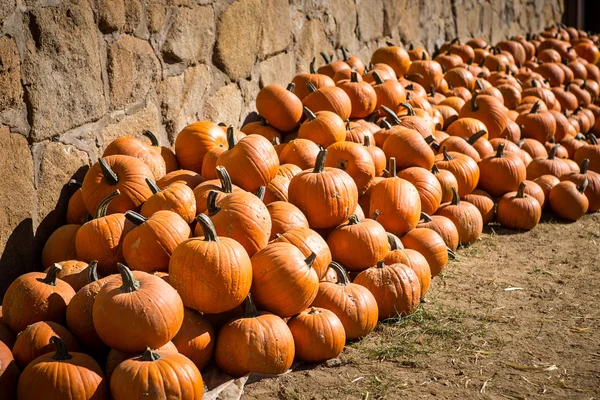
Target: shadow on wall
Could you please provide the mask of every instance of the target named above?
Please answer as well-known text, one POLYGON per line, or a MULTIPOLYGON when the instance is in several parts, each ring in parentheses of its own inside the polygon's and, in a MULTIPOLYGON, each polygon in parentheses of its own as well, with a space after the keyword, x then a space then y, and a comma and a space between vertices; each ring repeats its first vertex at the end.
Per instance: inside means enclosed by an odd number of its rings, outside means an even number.
MULTIPOLYGON (((39 224, 34 233, 33 222, 31 218, 24 219, 12 232, 7 241, 3 252, 0 257, 0 305, 7 289, 16 278, 24 273, 43 270, 41 259, 42 251, 49 236, 59 227, 66 223, 66 213, 69 199, 78 188, 66 183, 62 188, 54 208, 39 224)), ((81 166, 71 178, 81 182, 90 166, 81 166)))

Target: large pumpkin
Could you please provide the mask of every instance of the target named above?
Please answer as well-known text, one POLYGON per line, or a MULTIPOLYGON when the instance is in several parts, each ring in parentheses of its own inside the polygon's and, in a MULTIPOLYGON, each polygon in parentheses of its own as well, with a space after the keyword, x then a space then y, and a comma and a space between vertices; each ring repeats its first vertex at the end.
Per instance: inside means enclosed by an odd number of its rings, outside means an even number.
POLYGON ((304 112, 307 117, 306 121, 300 127, 298 131, 298 138, 310 140, 320 146, 327 147, 336 142, 344 142, 346 135, 346 131, 344 122, 340 116, 330 111, 321 111, 314 113, 308 108, 304 106, 304 112))
POLYGON ((402 237, 402 242, 405 248, 415 250, 422 254, 426 259, 429 265, 432 277, 437 276, 446 266, 448 262, 448 249, 442 237, 434 230, 427 228, 415 228, 402 237))
POLYGON ((485 124, 490 137, 500 137, 507 124, 507 118, 504 105, 497 99, 488 95, 483 95, 479 96, 477 90, 473 95, 470 101, 467 101, 459 113, 459 118, 471 117, 479 120, 485 124))
POLYGON ((578 186, 574 183, 570 181, 563 181, 557 184, 550 190, 549 197, 549 203, 552 209, 557 215, 566 220, 572 221, 576 221, 586 213, 590 204, 584 193, 589 181, 585 179, 582 184, 578 186))
POLYGON ((404 249, 392 246, 392 250, 387 254, 383 261, 388 265, 400 263, 409 266, 414 271, 418 278, 421 290, 420 293, 422 299, 424 297, 430 286, 432 277, 430 268, 426 258, 422 254, 415 250, 411 249, 404 249))
POLYGON ((458 230, 452 221, 446 217, 439 215, 433 215, 431 216, 425 213, 421 213, 421 220, 417 226, 419 228, 428 228, 438 233, 444 241, 447 247, 453 251, 457 249, 459 243, 458 230))
POLYGON ((586 179, 588 180, 588 184, 584 192, 589 202, 588 212, 593 212, 600 209, 600 174, 588 170, 589 160, 585 159, 581 164, 580 171, 568 173, 560 177, 560 181, 567 180, 579 185, 583 184, 586 179))
POLYGON ((294 316, 287 322, 294 338, 296 358, 302 361, 311 363, 320 362, 337 357, 342 351, 344 347, 346 339, 344 327, 336 314, 329 310, 324 308, 312 307, 294 316))
POLYGON ((292 204, 284 201, 275 201, 267 205, 267 206, 272 222, 272 226, 269 240, 275 239, 278 234, 282 234, 294 228, 310 228, 306 218, 298 208, 292 204))
POLYGON ((429 170, 418 167, 411 167, 403 170, 398 173, 398 177, 407 181, 413 184, 417 190, 419 194, 421 206, 421 211, 432 215, 439 207, 442 201, 442 188, 440 182, 429 170))

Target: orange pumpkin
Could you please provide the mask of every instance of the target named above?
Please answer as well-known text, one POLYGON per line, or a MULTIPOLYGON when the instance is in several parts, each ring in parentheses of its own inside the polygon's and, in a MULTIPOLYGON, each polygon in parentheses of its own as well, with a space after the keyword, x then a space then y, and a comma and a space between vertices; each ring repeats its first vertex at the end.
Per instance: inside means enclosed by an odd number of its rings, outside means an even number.
POLYGON ((327 75, 316 72, 314 67, 315 59, 313 58, 309 66, 309 73, 303 73, 297 74, 292 80, 293 85, 294 83, 293 93, 301 100, 311 93, 310 92, 307 87, 307 82, 311 82, 317 89, 326 86, 334 86, 335 82, 327 75))
POLYGON ((302 102, 299 97, 294 94, 295 84, 291 83, 286 89, 274 84, 267 85, 260 90, 256 99, 256 106, 258 113, 266 119, 270 125, 283 132, 289 132, 295 129, 298 125, 302 117, 302 102))
POLYGON ((442 201, 442 188, 440 183, 433 173, 426 169, 418 167, 410 167, 399 172, 397 176, 413 184, 417 190, 419 194, 421 206, 421 211, 425 213, 432 214, 438 209, 442 201))
POLYGON ((317 157, 320 150, 319 146, 310 140, 301 138, 292 140, 286 144, 279 155, 280 164, 293 164, 304 170, 311 168, 314 168, 317 157))
POLYGON ((496 154, 484 159, 479 163, 480 175, 478 186, 495 197, 500 197, 509 192, 516 191, 519 187, 520 183, 526 179, 527 171, 525 166, 519 156, 513 153, 504 151, 504 145, 502 142, 498 147, 496 154))
POLYGON ((192 223, 196 214, 196 201, 193 190, 182 181, 178 181, 166 187, 162 191, 151 179, 146 181, 153 194, 142 206, 140 213, 144 217, 149 218, 153 215, 158 212, 167 210, 175 213, 181 217, 188 224, 192 223))
POLYGON ((121 155, 130 156, 138 159, 147 165, 152 172, 154 179, 158 180, 167 173, 165 160, 163 159, 159 142, 156 136, 150 131, 146 130, 143 135, 150 139, 152 146, 136 138, 126 136, 118 138, 111 142, 106 148, 102 156, 103 157, 114 155, 121 155))
POLYGON ((588 181, 586 178, 582 184, 578 186, 574 183, 570 181, 563 181, 557 184, 550 190, 549 197, 549 203, 553 211, 561 218, 571 221, 576 221, 587 212, 589 205, 589 201, 584 193, 588 185, 588 181))
POLYGON ((337 86, 343 90, 349 96, 351 103, 351 109, 350 118, 364 118, 368 116, 376 109, 377 103, 377 94, 374 88, 368 83, 363 81, 359 81, 359 74, 355 71, 351 71, 350 80, 344 80, 337 82, 337 86))
POLYGON ((455 225, 459 234, 459 242, 463 245, 472 243, 480 237, 483 229, 483 222, 481 213, 474 205, 465 201, 461 201, 457 189, 453 187, 453 197, 452 202, 443 205, 438 209, 437 214, 449 218, 455 225))
POLYGON ((312 307, 294 316, 287 322, 294 339, 296 358, 305 362, 320 362, 337 357, 342 351, 345 345, 346 337, 344 327, 337 315, 330 310, 323 308, 312 307))
POLYGON ((458 183, 458 191, 460 195, 465 195, 473 191, 479 182, 480 172, 478 165, 473 159, 463 154, 454 152, 448 152, 444 146, 442 149, 442 154, 437 155, 435 163, 439 169, 448 170, 454 175, 458 183))
POLYGON ((314 112, 323 111, 329 111, 338 115, 343 121, 350 117, 352 105, 350 98, 346 92, 340 88, 335 86, 326 86, 318 89, 308 81, 307 85, 308 89, 311 93, 302 100, 302 105, 308 108, 314 112))
POLYGON ((227 140, 225 132, 216 124, 208 121, 200 121, 187 126, 177 135, 175 142, 175 150, 177 159, 182 169, 193 171, 197 173, 201 173, 202 169, 203 160, 208 151, 216 147, 223 147, 227 146, 227 140))
POLYGON ((494 199, 490 194, 485 191, 481 189, 476 189, 468 195, 462 197, 461 199, 474 205, 479 211, 482 217, 483 224, 484 226, 488 224, 493 221, 495 217, 495 213, 496 205, 494 199))
POLYGON ((532 230, 539 222, 541 217, 542 211, 540 203, 535 198, 528 195, 524 192, 526 183, 522 182, 519 186, 517 192, 510 192, 501 197, 498 202, 497 215, 498 222, 503 226, 517 230, 532 230))
POLYGON ((431 276, 434 277, 438 275, 444 269, 448 262, 448 258, 449 252, 445 242, 437 232, 428 228, 415 228, 402 237, 402 242, 405 248, 415 250, 422 254, 428 262, 430 270, 431 276))
POLYGON ((267 206, 272 222, 272 226, 269 240, 275 239, 276 235, 284 233, 295 228, 309 228, 309 224, 307 219, 297 207, 290 203, 283 201, 275 201, 268 204, 267 206))
POLYGON ((470 101, 467 101, 459 113, 459 118, 471 117, 479 120, 485 124, 490 137, 499 137, 501 133, 505 128, 507 123, 507 118, 504 105, 494 97, 485 95, 479 96, 477 91, 476 91, 470 101))
POLYGON ((52 265, 59 262, 77 259, 76 242, 76 236, 81 226, 77 224, 68 224, 60 227, 53 232, 47 240, 42 252, 42 266, 46 269, 52 265))
POLYGON ((207 365, 211 359, 213 354, 215 343, 215 334, 212 326, 206 317, 195 311, 186 308, 184 311, 184 317, 182 325, 176 336, 172 339, 172 343, 176 346, 178 352, 192 361, 199 371, 207 365))
POLYGON ((444 241, 446 245, 450 250, 454 251, 457 249, 459 242, 458 230, 452 221, 446 217, 439 215, 434 215, 430 216, 425 213, 421 213, 421 220, 417 226, 417 228, 427 228, 432 230, 439 234, 444 241))
POLYGON ((310 140, 320 146, 327 147, 337 142, 343 142, 346 137, 346 130, 344 122, 338 115, 330 111, 321 111, 314 113, 308 108, 304 106, 304 112, 307 119, 300 127, 298 131, 298 138, 310 140))

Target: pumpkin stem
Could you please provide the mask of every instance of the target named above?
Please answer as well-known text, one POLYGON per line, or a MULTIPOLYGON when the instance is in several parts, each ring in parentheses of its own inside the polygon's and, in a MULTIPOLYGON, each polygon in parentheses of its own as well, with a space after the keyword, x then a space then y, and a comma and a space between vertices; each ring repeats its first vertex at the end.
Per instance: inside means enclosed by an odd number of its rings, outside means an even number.
POLYGON ((432 174, 436 175, 440 173, 440 171, 437 165, 435 164, 433 165, 431 170, 432 174))
POLYGON ((310 82, 306 82, 306 86, 310 93, 317 91, 317 89, 315 85, 312 82, 308 81, 310 82))
POLYGON ((589 134, 589 139, 591 143, 591 144, 596 145, 598 145, 598 142, 596 136, 592 133, 589 134))
POLYGON ((217 204, 217 200, 218 192, 213 190, 211 190, 208 195, 207 198, 207 206, 208 214, 209 216, 213 216, 218 213, 221 209, 217 204))
POLYGON ((530 111, 530 114, 534 114, 538 112, 540 106, 540 102, 539 100, 535 102, 530 111))
POLYGON ((581 89, 585 89, 587 86, 587 80, 584 80, 582 84, 580 86, 581 89))
POLYGON ((94 217, 95 219, 99 218, 104 217, 106 216, 107 210, 111 201, 120 194, 120 191, 117 189, 100 202, 96 209, 94 217))
POLYGON ((278 137, 274 137, 272 140, 272 144, 273 146, 280 145, 281 143, 281 139, 278 137))
POLYGON ((226 132, 227 137, 227 141, 229 149, 230 150, 234 148, 238 141, 237 140, 233 126, 230 125, 227 129, 227 134, 226 132))
POLYGON ((505 156, 504 150, 505 146, 505 144, 504 142, 500 142, 497 149, 496 153, 495 158, 504 158, 505 156))
POLYGON ((456 258, 456 254, 453 250, 446 246, 448 256, 450 259, 455 260, 456 258))
POLYGON ((354 83, 358 83, 358 73, 356 71, 352 71, 351 73, 350 82, 354 83))
POLYGON ((517 191, 516 199, 517 198, 524 198, 525 196, 524 190, 526 186, 526 182, 524 181, 522 182, 521 182, 517 191))
POLYGON ((145 130, 143 134, 145 136, 150 139, 151 143, 152 146, 156 147, 160 147, 160 143, 157 137, 154 133, 149 130, 145 130))
POLYGON ((348 286, 350 283, 346 272, 344 268, 338 263, 334 261, 333 261, 329 264, 329 268, 333 269, 336 273, 338 278, 338 280, 337 284, 343 286, 348 286))
POLYGON ((469 138, 468 137, 467 142, 471 145, 472 145, 479 139, 487 134, 487 131, 485 130, 480 130, 469 138))
POLYGON ((388 163, 388 169, 389 177, 394 178, 397 176, 396 173, 396 161, 395 157, 390 157, 388 163))
POLYGON ((444 161, 450 161, 454 159, 454 157, 453 157, 449 154, 447 150, 447 146, 445 144, 442 149, 443 154, 444 158, 444 161))
POLYGON ((347 50, 343 47, 341 47, 342 57, 343 57, 343 61, 347 62, 348 60, 347 50))
POLYGON ((291 82, 287 85, 286 89, 287 91, 292 92, 294 91, 295 87, 295 83, 291 82))
POLYGON ((322 173, 324 170, 325 163, 327 155, 327 149, 323 149, 319 151, 319 152, 316 159, 315 164, 313 171, 313 173, 322 173))
POLYGON ((588 177, 586 176, 583 182, 580 187, 577 188, 579 192, 583 194, 587 187, 589 183, 588 177))
POLYGON ((306 265, 311 269, 316 259, 317 255, 313 252, 311 252, 311 253, 305 260, 306 265))
POLYGON ((122 285, 120 288, 121 292, 131 293, 136 291, 140 288, 140 284, 133 275, 131 270, 126 266, 120 263, 117 263, 117 267, 122 279, 122 285))
POLYGON ((570 82, 565 83, 563 91, 564 90, 566 92, 568 92, 570 87, 573 82, 572 81, 568 81, 570 82))
POLYGON ((201 213, 196 216, 195 220, 201 227, 203 231, 204 237, 204 241, 209 242, 217 242, 219 241, 214 225, 210 219, 206 214, 201 213))
POLYGON ((355 225, 360 223, 360 222, 357 215, 356 214, 352 214, 349 218, 348 221, 348 225, 355 225))
POLYGON ((435 97, 436 95, 436 93, 435 88, 433 84, 431 84, 430 87, 430 94, 429 92, 430 97, 435 97))
POLYGON ((65 342, 60 338, 58 336, 54 336, 50 338, 50 342, 53 343, 56 347, 56 352, 54 356, 53 357, 54 360, 61 361, 68 360, 72 358, 72 357, 68 352, 65 342))
POLYGON ((375 109, 365 120, 368 122, 375 123, 379 115, 379 112, 376 110, 375 109))
POLYGON ((70 179, 68 183, 68 185, 76 188, 81 188, 82 184, 83 183, 75 179, 70 179))
POLYGON ((386 267, 385 262, 384 260, 381 260, 377 262, 376 267, 377 268, 384 268, 386 267))
POLYGON ((553 146, 549 153, 548 158, 548 160, 553 160, 555 157, 558 149, 560 145, 561 144, 555 144, 557 145, 553 146))
POLYGON ((145 217, 136 212, 129 210, 125 212, 125 218, 137 226, 139 226, 148 220, 149 219, 145 217))
POLYGON ((457 188, 456 187, 452 187, 453 196, 452 197, 451 205, 460 206, 461 203, 457 188))
POLYGON ((312 121, 316 119, 317 118, 316 116, 308 107, 304 106, 303 109, 303 111, 308 120, 308 121, 312 121))
POLYGON ((426 213, 425 212, 421 212, 421 219, 428 223, 431 222, 432 222, 432 218, 426 213))
POLYGON ((424 61, 428 60, 427 59, 427 55, 425 51, 423 51, 421 56, 421 60, 424 61))
POLYGON ((258 311, 254 303, 251 298, 251 294, 248 294, 248 295, 245 301, 245 313, 244 317, 247 318, 256 318, 258 315, 258 311))
POLYGON ((532 79, 531 86, 535 88, 539 87, 539 83, 536 79, 532 79))
MULTIPOLYGON (((435 142, 435 137, 432 135, 430 135, 424 138, 424 139, 426 143, 433 146, 432 144, 435 142)), ((439 144, 435 143, 437 146, 437 150, 435 151, 439 150, 439 144)))
POLYGON ((267 126, 268 124, 266 120, 263 116, 259 115, 259 122, 261 125, 262 126, 267 126))
POLYGON ((380 213, 378 209, 376 209, 373 213, 371 217, 371 219, 372 219, 376 221, 379 217, 380 213))
POLYGON ((109 185, 115 185, 119 183, 119 179, 116 173, 110 168, 108 164, 104 158, 101 158, 98 160, 100 168, 104 177, 104 178, 109 185))
POLYGON ((232 193, 233 191, 233 185, 230 176, 227 171, 225 167, 221 166, 217 166, 216 169, 216 173, 220 181, 221 187, 221 191, 224 193, 232 193))
POLYGON ((46 284, 52 286, 56 286, 56 281, 58 273, 62 271, 62 268, 58 263, 54 263, 48 270, 45 277, 43 279, 38 277, 38 281, 46 284))
POLYGON ((584 159, 580 167, 580 174, 584 174, 583 175, 587 174, 588 169, 589 165, 589 159, 584 159))
POLYGON ((388 130, 393 128, 392 127, 392 126, 387 120, 383 119, 382 121, 381 119, 380 126, 383 128, 388 130))
POLYGON ((145 180, 152 193, 155 194, 159 193, 161 191, 154 181, 149 178, 146 178, 145 180))
POLYGON ((481 80, 477 79, 476 82, 477 88, 480 90, 484 90, 483 84, 482 84, 481 80))
POLYGON ((381 77, 377 72, 378 71, 373 71, 372 74, 373 77, 375 82, 377 85, 385 83, 381 77))
POLYGON ((401 106, 407 109, 407 115, 410 116, 414 116, 416 115, 415 111, 413 107, 410 103, 404 102, 405 103, 400 103, 400 107, 401 106))
POLYGON ((92 260, 88 265, 88 281, 90 282, 94 282, 100 279, 99 278, 97 271, 98 260, 92 260))
POLYGON ((316 74, 315 67, 315 63, 316 59, 313 57, 312 61, 310 62, 309 67, 310 74, 316 74))
POLYGON ((324 52, 320 52, 321 57, 322 57, 326 64, 329 64, 331 61, 330 57, 325 53, 324 52))
POLYGON ((364 141, 363 143, 365 147, 370 147, 371 145, 371 137, 367 135, 364 136, 364 141))
POLYGON ((479 110, 479 107, 476 100, 479 93, 480 93, 479 91, 475 91, 472 97, 471 102, 471 107, 472 111, 476 111, 475 112, 479 110))
POLYGON ((414 85, 415 84, 411 83, 406 86, 405 87, 406 90, 409 91, 413 91, 414 89, 414 85))
POLYGON ((394 125, 398 125, 401 122, 396 113, 386 106, 382 105, 381 108, 386 114, 390 119, 394 125))
POLYGON ((397 250, 402 250, 404 249, 400 238, 391 233, 387 232, 387 235, 388 243, 390 247, 390 251, 397 250))
POLYGON ((265 194, 266 190, 266 186, 260 186, 258 190, 256 191, 255 195, 262 201, 264 201, 265 194))
POLYGON ((159 354, 155 352, 148 347, 147 347, 141 357, 141 361, 150 362, 156 361, 161 358, 159 354))

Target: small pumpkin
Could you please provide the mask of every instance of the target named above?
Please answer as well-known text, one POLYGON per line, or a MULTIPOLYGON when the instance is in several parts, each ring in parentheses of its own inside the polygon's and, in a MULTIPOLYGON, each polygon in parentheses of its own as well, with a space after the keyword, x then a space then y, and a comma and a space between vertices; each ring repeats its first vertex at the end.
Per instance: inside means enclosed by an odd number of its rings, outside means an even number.
POLYGON ((483 224, 484 226, 488 224, 493 221, 495 217, 496 205, 493 197, 487 192, 481 189, 476 189, 468 195, 462 197, 461 199, 474 205, 479 211, 482 217, 483 224))
MULTIPOLYGON (((396 114, 401 108, 400 104, 407 100, 405 88, 395 79, 389 79, 385 80, 374 70, 372 74, 374 81, 372 86, 376 95, 376 110, 382 110, 382 106, 385 106, 389 108, 396 114)), ((379 111, 380 116, 384 115, 384 111, 379 111)))
POLYGON ((566 220, 575 221, 582 217, 587 211, 590 203, 584 193, 588 185, 588 181, 586 178, 580 186, 570 181, 563 181, 557 184, 550 190, 549 201, 551 208, 558 216, 566 220))
POLYGON ((346 337, 344 327, 336 314, 329 310, 324 308, 312 307, 292 317, 288 322, 288 326, 294 338, 295 352, 296 358, 301 361, 314 363, 323 361, 337 357, 342 351, 345 345, 346 337))
POLYGON ((452 200, 452 187, 458 187, 458 182, 456 178, 453 173, 447 170, 439 169, 437 165, 434 164, 431 169, 432 174, 434 175, 440 184, 442 192, 441 201, 442 203, 446 203, 452 200))
POLYGON ((201 183, 205 181, 205 178, 197 172, 181 169, 183 170, 179 170, 173 171, 167 174, 160 179, 156 181, 156 185, 162 190, 176 182, 180 182, 185 184, 192 190, 201 183))
POLYGON ((473 191, 478 185, 480 178, 480 171, 476 162, 471 158, 463 154, 455 152, 448 152, 444 146, 442 149, 442 154, 437 155, 435 163, 439 169, 449 170, 455 177, 458 183, 458 191, 460 195, 465 195, 473 191))
POLYGON ((305 122, 300 127, 298 131, 298 138, 310 140, 320 146, 327 147, 337 142, 343 142, 346 137, 346 130, 344 122, 338 115, 330 111, 321 111, 314 113, 308 108, 304 106, 304 112, 307 118, 305 122))
POLYGON ((271 142, 276 138, 281 139, 281 133, 275 128, 267 123, 267 121, 261 116, 259 116, 259 120, 245 124, 241 129, 242 132, 248 135, 258 135, 262 136, 271 142))
POLYGON ((490 137, 499 137, 502 131, 506 128, 507 118, 504 105, 494 97, 483 95, 479 97, 479 92, 476 91, 470 101, 467 101, 459 113, 459 118, 471 117, 479 120, 485 124, 490 137))
POLYGON ((560 181, 570 181, 578 185, 582 185, 587 178, 588 183, 584 193, 588 199, 589 204, 588 207, 588 212, 593 212, 600 209, 600 174, 588 170, 589 160, 585 159, 582 163, 578 172, 571 172, 561 176, 560 181))
POLYGON ((446 217, 439 215, 434 215, 430 216, 422 211, 421 220, 417 226, 417 228, 427 228, 437 232, 444 241, 446 245, 450 250, 454 251, 457 249, 459 242, 458 230, 452 221, 446 217))
POLYGON ((325 167, 338 168, 348 173, 355 183, 357 188, 359 197, 366 192, 372 183, 375 176, 375 168, 373 159, 365 146, 357 143, 341 141, 332 144, 327 148, 328 152, 327 158, 325 162, 325 167))
POLYGON ((162 157, 160 144, 157 137, 150 131, 146 130, 143 135, 152 141, 150 145, 136 138, 127 136, 118 138, 112 141, 106 148, 102 156, 103 157, 114 155, 121 155, 130 156, 138 159, 146 164, 152 172, 155 180, 162 178, 167 173, 165 159, 162 157))
POLYGON ((417 190, 419 194, 421 206, 421 211, 425 213, 432 214, 438 209, 442 201, 442 188, 440 183, 433 173, 426 169, 418 167, 409 167, 399 172, 397 176, 413 184, 417 190))
POLYGON ((314 168, 317 157, 320 150, 318 145, 310 140, 299 138, 298 139, 294 139, 287 143, 279 155, 280 164, 293 164, 304 170, 311 168, 314 168))
POLYGON ((193 191, 196 202, 196 213, 205 213, 208 207, 207 201, 209 193, 212 191, 217 191, 219 195, 216 200, 218 200, 225 196, 234 192, 243 192, 243 189, 240 188, 232 183, 229 174, 225 168, 221 166, 215 167, 218 179, 206 181, 197 186, 193 191))
POLYGON ((409 55, 402 47, 393 45, 379 48, 372 54, 371 63, 376 64, 380 63, 388 65, 394 70, 397 78, 403 77, 409 70, 411 63, 409 55))
POLYGON ((580 147, 575 151, 574 160, 580 165, 585 159, 589 159, 589 170, 600 173, 600 146, 593 132, 588 138, 590 143, 580 147))
POLYGON ((556 157, 556 153, 560 144, 556 144, 549 153, 547 158, 535 158, 527 167, 527 179, 534 180, 543 175, 549 174, 558 177, 571 171, 570 166, 562 159, 556 157))
POLYGON ((483 229, 483 222, 481 213, 474 205, 465 201, 461 202, 460 197, 456 188, 453 188, 453 198, 451 202, 444 204, 438 209, 437 214, 449 218, 455 225, 459 234, 459 244, 466 245, 472 243, 480 237, 483 229))
POLYGON ((307 87, 307 82, 311 82, 316 88, 320 88, 326 86, 334 86, 335 83, 330 76, 316 72, 314 67, 315 59, 313 58, 309 65, 309 73, 303 73, 297 74, 292 80, 293 85, 294 83, 293 93, 301 100, 311 93, 310 92, 307 87))
POLYGON ((307 88, 311 93, 302 100, 302 105, 316 113, 320 111, 329 111, 338 115, 343 121, 350 117, 352 105, 351 100, 344 90, 336 86, 326 86, 318 89, 308 81, 307 88))
POLYGON ((68 351, 80 351, 79 346, 74 336, 64 327, 56 322, 48 321, 40 321, 30 325, 21 332, 20 332, 12 349, 14 358, 20 368, 24 368, 37 358, 45 354, 55 352, 55 345, 51 343, 51 338, 55 336, 63 340, 68 351))
POLYGON ((46 269, 55 263, 77 259, 76 242, 76 236, 81 226, 77 224, 67 224, 56 229, 48 238, 42 252, 42 266, 46 269))
MULTIPOLYGON (((58 278, 68 283, 72 287, 75 292, 78 292, 81 288, 94 280, 93 277, 97 275, 97 260, 92 260, 89 264, 85 262, 74 260, 70 260, 57 263, 61 268, 60 272, 57 275, 58 278)), ((49 269, 47 269, 43 272, 47 273, 49 269)))
POLYGON ((368 116, 376 109, 377 103, 377 94, 373 86, 368 83, 363 81, 359 81, 359 75, 357 71, 351 71, 350 80, 345 80, 337 82, 337 86, 343 90, 349 96, 351 103, 351 109, 350 118, 364 118, 368 116))

